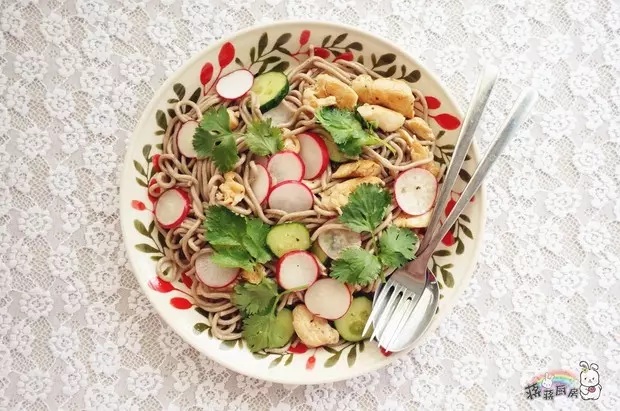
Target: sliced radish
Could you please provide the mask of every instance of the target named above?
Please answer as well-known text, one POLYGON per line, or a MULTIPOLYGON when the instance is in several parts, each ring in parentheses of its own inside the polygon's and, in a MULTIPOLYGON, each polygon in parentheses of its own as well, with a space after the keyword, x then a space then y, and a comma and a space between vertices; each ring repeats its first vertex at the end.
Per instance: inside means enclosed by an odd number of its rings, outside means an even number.
POLYGON ((313 133, 304 133, 297 136, 300 146, 300 150, 299 154, 305 166, 304 180, 312 180, 321 176, 322 173, 326 170, 329 160, 329 156, 326 144, 321 137, 313 133))
POLYGON ((394 185, 395 197, 399 206, 404 212, 413 216, 418 216, 424 214, 430 210, 434 204, 436 197, 438 184, 434 175, 427 170, 420 168, 413 168, 399 175, 396 180, 394 185))
POLYGON ((190 200, 188 194, 184 191, 178 188, 174 188, 164 192, 157 200, 154 211, 156 219, 162 228, 168 229, 176 227, 181 224, 188 214, 190 210, 190 200))
POLYGON ((362 242, 360 234, 347 229, 334 229, 336 230, 331 230, 321 233, 318 238, 318 243, 320 247, 325 253, 329 257, 333 259, 337 259, 342 251, 343 250, 350 247, 361 247, 362 242))
POLYGON ((270 158, 267 166, 267 170, 274 179, 276 183, 292 180, 293 181, 300 181, 303 179, 305 172, 305 167, 303 162, 299 155, 291 151, 283 151, 277 153, 270 158))
POLYGON ((328 320, 334 320, 343 316, 347 311, 351 303, 351 294, 346 285, 332 278, 325 278, 317 281, 309 287, 305 294, 304 299, 305 304, 309 311, 318 316, 328 320))
POLYGON ((258 202, 262 204, 266 200, 272 185, 272 180, 265 166, 258 164, 256 166, 256 174, 250 184, 250 186, 256 197, 258 202))
POLYGON ((226 99, 236 99, 246 94, 251 88, 254 81, 254 77, 252 73, 245 69, 239 69, 228 74, 220 78, 215 88, 218 95, 226 99))
POLYGON ((256 156, 255 158, 254 156, 254 161, 258 166, 259 164, 265 166, 266 168, 269 161, 269 158, 265 156, 256 156))
POLYGON ((309 188, 303 183, 296 181, 284 181, 274 186, 269 194, 268 200, 269 208, 281 210, 290 213, 309 210, 314 206, 314 196, 309 188))
POLYGON ((198 279, 206 285, 213 288, 222 288, 227 286, 233 282, 237 277, 239 272, 239 268, 232 268, 222 267, 213 262, 208 254, 203 254, 196 259, 195 264, 195 268, 198 279))
POLYGON ((188 158, 194 158, 198 156, 193 146, 193 139, 195 131, 198 128, 199 124, 197 121, 191 120, 183 124, 180 128, 177 134, 177 145, 179 150, 182 155, 188 158))
POLYGON ((278 261, 276 268, 277 279, 280 286, 286 290, 303 287, 308 287, 314 283, 318 277, 319 273, 319 267, 314 255, 306 251, 292 251, 283 255, 278 261))

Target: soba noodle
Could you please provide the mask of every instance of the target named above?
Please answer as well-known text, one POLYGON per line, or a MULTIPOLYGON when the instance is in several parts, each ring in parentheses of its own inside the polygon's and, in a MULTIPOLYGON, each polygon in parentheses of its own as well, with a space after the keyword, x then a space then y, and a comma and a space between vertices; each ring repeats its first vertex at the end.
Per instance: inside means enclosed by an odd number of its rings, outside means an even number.
MULTIPOLYGON (((160 171, 155 176, 155 182, 147 189, 154 198, 164 191, 175 186, 187 189, 191 197, 192 210, 180 226, 167 230, 156 224, 157 228, 165 239, 165 256, 157 263, 157 275, 167 281, 177 281, 183 272, 193 280, 191 290, 196 304, 208 313, 208 321, 215 337, 222 340, 233 340, 241 338, 241 313, 231 302, 232 286, 221 290, 211 290, 195 278, 194 263, 199 256, 213 252, 205 241, 203 224, 206 208, 212 205, 223 205, 239 215, 253 215, 270 225, 288 222, 300 222, 308 228, 313 241, 323 232, 345 227, 336 221, 338 212, 324 208, 319 197, 315 197, 315 204, 312 210, 292 213, 262 207, 251 188, 250 181, 256 172, 255 155, 249 151, 243 137, 237 138, 236 145, 240 157, 233 170, 235 181, 244 187, 245 193, 242 201, 233 206, 225 204, 217 195, 218 187, 225 180, 211 159, 188 159, 180 154, 174 137, 184 121, 201 119, 204 111, 213 106, 225 106, 239 114, 238 131, 244 131, 250 121, 263 119, 256 96, 250 92, 237 106, 231 106, 230 102, 210 93, 196 103, 189 100, 179 101, 174 108, 176 115, 169 123, 163 138, 163 153, 159 159, 160 171)), ((326 73, 349 85, 359 74, 367 74, 376 79, 380 75, 358 63, 346 61, 330 62, 312 55, 288 74, 290 90, 284 101, 291 107, 291 121, 279 125, 283 132, 283 140, 307 131, 328 137, 327 132, 316 122, 313 107, 303 104, 302 97, 304 90, 314 84, 316 76, 326 73)), ((390 148, 383 145, 364 147, 361 158, 373 160, 382 167, 380 177, 386 185, 392 182, 397 173, 432 162, 434 141, 419 140, 404 127, 388 135, 378 130, 378 134, 390 148), (414 161, 408 148, 413 140, 429 148, 431 155, 425 159, 414 161)), ((306 183, 314 194, 318 195, 343 180, 332 178, 333 169, 329 166, 320 179, 306 183)), ((428 116, 426 101, 420 91, 414 90, 416 115, 426 120, 428 116)), ((292 293, 280 301, 278 310, 304 300, 304 291, 292 293)), ((383 222, 374 234, 382 232, 401 211, 392 205, 383 222)), ((379 279, 367 286, 349 286, 353 291, 373 292, 379 283, 379 279)), ((371 250, 370 234, 362 237, 362 246, 371 250)), ((268 277, 274 277, 274 267, 268 263, 265 267, 268 277)), ((326 267, 321 267, 321 274, 326 276, 326 267)), ((388 270, 384 275, 388 275, 394 270, 388 270)))

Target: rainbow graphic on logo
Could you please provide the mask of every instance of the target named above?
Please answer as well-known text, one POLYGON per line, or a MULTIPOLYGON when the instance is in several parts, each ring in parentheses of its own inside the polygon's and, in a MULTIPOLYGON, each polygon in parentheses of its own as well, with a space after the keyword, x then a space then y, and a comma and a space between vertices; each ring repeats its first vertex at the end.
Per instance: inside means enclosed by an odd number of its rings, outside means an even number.
POLYGON ((580 384, 576 374, 570 371, 562 370, 552 370, 542 374, 538 375, 533 378, 531 384, 537 384, 541 390, 548 389, 554 389, 558 386, 565 386, 567 390, 573 387, 577 388, 580 384))

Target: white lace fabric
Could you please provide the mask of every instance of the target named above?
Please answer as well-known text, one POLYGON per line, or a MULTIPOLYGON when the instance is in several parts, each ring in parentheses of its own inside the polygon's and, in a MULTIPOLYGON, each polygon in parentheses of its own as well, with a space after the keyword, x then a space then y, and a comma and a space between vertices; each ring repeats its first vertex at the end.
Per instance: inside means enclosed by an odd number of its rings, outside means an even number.
POLYGON ((620 8, 614 0, 503 0, 499 1, 417 0, 311 0, 297 1, 275 0, 1 0, 0 15, 0 410, 321 410, 409 410, 620 409, 620 8), (534 112, 488 180, 487 237, 473 279, 454 311, 426 343, 385 369, 344 382, 317 386, 285 386, 251 379, 220 367, 185 344, 155 313, 130 272, 121 241, 118 208, 119 172, 131 131, 157 87, 189 57, 221 37, 257 23, 299 18, 324 19, 351 24, 391 39, 415 55, 436 72, 464 107, 483 63, 495 63, 502 71, 477 138, 482 149, 488 144, 522 87, 531 82, 542 94, 534 112), (527 400, 523 389, 533 376, 555 368, 577 371, 581 360, 598 363, 602 389, 599 401, 586 401, 558 397, 555 401, 527 400))

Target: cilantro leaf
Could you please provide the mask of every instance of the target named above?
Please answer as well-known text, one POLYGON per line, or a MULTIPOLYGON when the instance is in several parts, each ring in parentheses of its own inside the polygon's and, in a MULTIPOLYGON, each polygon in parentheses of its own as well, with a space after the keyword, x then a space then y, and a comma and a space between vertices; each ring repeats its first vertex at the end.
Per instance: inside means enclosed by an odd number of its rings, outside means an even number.
POLYGON ((391 198, 388 192, 376 185, 368 184, 361 184, 349 197, 348 203, 342 209, 342 214, 339 219, 345 225, 352 230, 358 232, 368 232, 372 233, 385 217, 386 211, 391 202, 391 198))
POLYGON ((378 138, 365 131, 353 112, 346 110, 334 108, 327 108, 323 107, 315 113, 317 119, 322 126, 331 134, 332 138, 342 153, 352 156, 356 156, 360 154, 363 146, 376 144, 378 138))
POLYGON ((231 135, 227 135, 222 137, 220 141, 216 143, 213 152, 213 158, 217 168, 223 172, 227 172, 232 170, 239 159, 240 158, 237 151, 235 138, 231 135))
POLYGON ((212 157, 216 165, 220 171, 225 172, 232 170, 235 164, 239 159, 235 142, 235 134, 230 130, 229 123, 229 115, 225 107, 220 107, 210 109, 204 113, 199 126, 196 130, 193 137, 193 146, 199 157, 207 158, 212 157))
POLYGON ((270 313, 263 315, 253 315, 244 319, 243 322, 243 329, 242 334, 246 341, 251 352, 256 352, 270 347, 270 342, 271 336, 277 326, 276 316, 270 313))
POLYGON ((248 125, 245 140, 250 150, 258 155, 265 156, 281 151, 283 148, 283 143, 281 130, 277 127, 271 127, 272 119, 262 120, 263 121, 258 120, 254 121, 248 125))
POLYGON ((257 218, 247 218, 236 214, 223 206, 210 206, 207 210, 204 224, 206 240, 215 252, 212 257, 215 263, 223 267, 239 267, 251 272, 257 263, 265 263, 272 259, 265 242, 270 227, 257 218))
POLYGON ((397 268, 401 267, 409 261, 415 259, 415 247, 418 242, 418 236, 409 229, 401 228, 391 225, 382 234, 379 240, 379 258, 382 264, 389 267, 397 268))
POLYGON ((268 278, 264 278, 259 284, 245 283, 237 284, 234 289, 234 294, 232 294, 232 301, 246 316, 251 315, 265 313, 272 309, 272 307, 278 295, 277 285, 274 281, 268 278))
POLYGON ((204 225, 206 232, 206 240, 213 246, 243 246, 243 235, 246 230, 246 222, 245 218, 234 213, 223 206, 210 206, 207 210, 204 225))
POLYGON ((375 281, 381 272, 382 268, 379 259, 374 255, 365 249, 356 247, 352 247, 344 250, 338 259, 332 262, 330 276, 344 283, 352 284, 367 285, 375 281))
POLYGON ((271 256, 266 246, 266 241, 267 235, 270 230, 270 226, 264 223, 260 219, 252 218, 247 220, 245 236, 243 238, 243 245, 257 262, 262 264, 271 260, 271 256))
POLYGON ((252 271, 255 265, 251 255, 242 247, 238 246, 227 247, 216 247, 214 252, 211 256, 211 260, 218 265, 222 267, 236 268, 237 267, 241 268, 247 271, 252 271))
POLYGON ((289 310, 281 310, 276 316, 273 312, 253 315, 244 319, 244 328, 242 333, 248 344, 250 351, 255 352, 267 348, 278 348, 284 346, 291 338, 294 332, 291 325, 291 316, 289 310))

